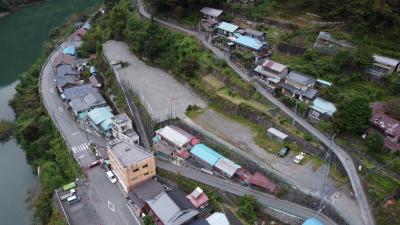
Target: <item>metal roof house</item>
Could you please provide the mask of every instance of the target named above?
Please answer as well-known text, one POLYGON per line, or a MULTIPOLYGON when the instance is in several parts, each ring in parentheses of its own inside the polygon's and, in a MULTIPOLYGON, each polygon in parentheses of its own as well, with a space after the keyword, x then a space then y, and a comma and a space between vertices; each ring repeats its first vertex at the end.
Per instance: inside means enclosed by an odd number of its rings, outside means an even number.
POLYGON ((74 98, 70 100, 69 104, 74 113, 75 116, 77 116, 81 113, 87 112, 88 111, 97 107, 105 106, 108 104, 107 103, 100 93, 95 92, 93 93, 89 93, 88 95, 81 97, 74 98))
POLYGON ((223 10, 221 10, 209 7, 205 7, 200 10, 200 11, 204 18, 209 19, 209 18, 217 20, 220 18, 223 13, 223 10))
POLYGON ((262 174, 258 172, 255 173, 255 174, 251 176, 248 182, 252 185, 254 185, 268 190, 273 193, 275 193, 277 190, 277 185, 273 182, 271 181, 262 174))
POLYGON ((241 31, 241 33, 242 35, 250 37, 259 40, 257 41, 265 42, 266 40, 266 36, 265 32, 262 32, 260 31, 247 28, 241 31))
POLYGON ((367 68, 366 71, 369 74, 379 77, 391 74, 400 71, 400 60, 395 59, 379 55, 373 55, 374 62, 373 65, 367 68))
POLYGON ((209 200, 209 199, 202 189, 200 187, 196 187, 190 194, 186 196, 187 200, 188 198, 192 204, 195 208, 199 208, 206 204, 209 200))
POLYGON ((214 166, 218 171, 223 173, 226 177, 230 178, 234 175, 237 170, 241 168, 241 166, 235 163, 229 159, 227 158, 220 158, 214 166))
POLYGON ((230 37, 232 37, 233 36, 235 31, 240 27, 237 25, 225 22, 221 22, 217 27, 217 33, 223 36, 230 37))
POLYGON ((280 84, 280 85, 282 89, 282 93, 288 97, 298 99, 298 100, 308 102, 314 99, 318 93, 318 91, 317 90, 313 88, 316 82, 316 80, 308 76, 298 72, 292 71, 285 77, 285 82, 280 84))
POLYGON ((76 58, 73 56, 65 54, 59 54, 55 56, 52 62, 53 67, 57 67, 61 65, 74 65, 75 63, 76 58))
POLYGON ((195 137, 187 132, 178 127, 174 126, 165 126, 155 132, 158 137, 173 147, 177 150, 182 150, 187 149, 190 145, 190 143, 195 137))
POLYGON ((156 217, 156 223, 164 225, 180 225, 190 223, 199 212, 194 209, 181 209, 171 198, 166 192, 162 192, 152 199, 146 201, 146 203, 150 209, 152 214, 156 217))
POLYGON ((334 104, 321 98, 317 97, 312 103, 309 107, 309 109, 310 109, 308 114, 309 118, 313 119, 322 120, 327 120, 331 119, 333 115, 336 111, 337 110, 334 104))
POLYGON ((248 36, 244 36, 239 34, 235 34, 236 38, 233 40, 237 45, 242 47, 247 48, 254 51, 261 51, 267 48, 267 44, 265 42, 259 41, 260 40, 248 36))
POLYGON ((67 54, 73 56, 77 55, 76 54, 76 48, 73 46, 67 46, 69 47, 65 47, 62 52, 64 53, 62 54, 67 54))
MULTIPOLYGON (((54 78, 56 86, 59 92, 62 93, 65 89, 74 87, 82 84, 84 82, 80 80, 78 75, 74 75, 76 76, 63 76, 54 78)), ((61 94, 62 97, 65 95, 61 94)))
POLYGON ((63 65, 59 65, 56 69, 56 72, 55 77, 67 76, 72 75, 76 75, 74 76, 80 75, 80 72, 74 69, 72 65, 66 64, 61 64, 63 65))
POLYGON ((267 135, 272 138, 276 139, 277 141, 282 142, 286 140, 288 136, 288 135, 272 127, 267 130, 267 135))
POLYGON ((254 70, 254 72, 267 86, 273 90, 275 90, 278 86, 279 82, 288 74, 288 67, 284 65, 274 61, 267 59, 266 59, 262 65, 258 65, 254 70))
POLYGON ((88 113, 88 117, 90 121, 90 122, 95 129, 100 130, 103 134, 107 135, 110 131, 112 127, 112 119, 114 116, 111 112, 110 108, 108 107, 101 107, 90 110, 88 113))
POLYGON ((191 153, 193 159, 201 164, 205 168, 211 170, 218 161, 220 159, 225 157, 210 148, 203 144, 197 144, 192 148, 190 153, 191 153))

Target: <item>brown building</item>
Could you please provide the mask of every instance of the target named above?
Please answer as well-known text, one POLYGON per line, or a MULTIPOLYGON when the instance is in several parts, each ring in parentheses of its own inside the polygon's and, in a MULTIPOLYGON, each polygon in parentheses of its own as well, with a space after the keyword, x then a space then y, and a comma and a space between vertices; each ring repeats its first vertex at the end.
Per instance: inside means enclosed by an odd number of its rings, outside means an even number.
POLYGON ((139 146, 134 144, 130 144, 117 139, 108 143, 108 152, 112 170, 113 170, 124 189, 127 192, 134 186, 143 182, 155 176, 156 172, 155 160, 153 154, 139 146))

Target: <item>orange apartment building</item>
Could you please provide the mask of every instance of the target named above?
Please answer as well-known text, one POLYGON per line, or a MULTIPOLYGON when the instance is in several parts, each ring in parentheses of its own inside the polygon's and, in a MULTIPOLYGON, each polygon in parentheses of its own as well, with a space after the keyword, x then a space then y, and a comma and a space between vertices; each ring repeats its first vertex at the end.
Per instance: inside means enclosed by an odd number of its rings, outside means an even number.
POLYGON ((112 170, 116 175, 123 188, 126 193, 134 186, 143 182, 155 176, 156 174, 156 169, 154 155, 143 148, 137 145, 128 143, 120 140, 116 139, 108 143, 107 147, 112 170))

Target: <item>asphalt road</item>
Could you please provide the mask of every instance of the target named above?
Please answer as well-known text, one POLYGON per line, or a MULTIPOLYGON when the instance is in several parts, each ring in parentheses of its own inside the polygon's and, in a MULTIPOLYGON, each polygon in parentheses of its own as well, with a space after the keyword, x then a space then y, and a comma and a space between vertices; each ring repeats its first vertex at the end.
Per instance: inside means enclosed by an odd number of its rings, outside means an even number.
POLYGON ((257 198, 258 201, 265 207, 279 210, 287 213, 293 216, 295 216, 304 220, 312 217, 316 218, 321 221, 325 225, 337 224, 329 218, 322 214, 316 215, 316 212, 314 210, 301 206, 294 203, 276 198, 274 195, 271 195, 245 187, 239 184, 231 182, 230 180, 221 179, 193 169, 186 167, 182 167, 169 163, 157 159, 156 164, 157 167, 168 171, 206 184, 229 193, 240 196, 245 195, 251 195, 257 198))
MULTIPOLYGON (((93 143, 99 146, 105 146, 105 141, 102 137, 97 135, 88 128, 77 123, 74 119, 71 112, 67 110, 67 105, 62 101, 57 92, 54 82, 54 73, 51 62, 58 52, 56 49, 49 57, 43 66, 40 76, 40 90, 41 98, 46 108, 67 144, 69 150, 81 166, 85 167, 92 162, 96 160, 89 147, 89 143, 93 143)), ((104 170, 96 168, 91 170, 86 171, 87 179, 89 182, 89 188, 90 202, 95 210, 95 214, 99 216, 99 220, 104 224, 116 224, 120 225, 130 224, 139 225, 126 206, 127 202, 121 192, 115 184, 112 184, 108 181, 104 170), (110 210, 110 201, 113 206, 114 210, 110 210)), ((79 223, 79 221, 71 221, 76 225, 87 225, 87 223, 79 223)), ((70 38, 58 49, 62 49, 62 46, 66 46, 70 38)), ((68 43, 79 46, 80 43, 68 43)), ((99 225, 94 220, 92 225, 99 225)))
MULTIPOLYGON (((353 161, 344 149, 333 143, 332 149, 343 165, 346 171, 353 189, 354 194, 359 206, 365 225, 374 225, 375 223, 369 204, 367 197, 353 161)), ((156 18, 153 19, 163 25, 198 38, 203 44, 205 46, 213 52, 217 57, 225 59, 228 65, 246 81, 250 81, 250 77, 227 58, 223 53, 213 46, 212 46, 210 42, 205 39, 204 35, 194 31, 186 29, 181 27, 156 18)), ((255 83, 256 90, 260 93, 283 112, 293 118, 295 117, 294 112, 265 90, 259 85, 255 83)), ((299 117, 296 117, 296 122, 327 146, 330 146, 330 139, 324 135, 303 119, 299 117)), ((149 13, 146 11, 142 0, 136 0, 139 11, 141 15, 147 18, 151 17, 149 13)))

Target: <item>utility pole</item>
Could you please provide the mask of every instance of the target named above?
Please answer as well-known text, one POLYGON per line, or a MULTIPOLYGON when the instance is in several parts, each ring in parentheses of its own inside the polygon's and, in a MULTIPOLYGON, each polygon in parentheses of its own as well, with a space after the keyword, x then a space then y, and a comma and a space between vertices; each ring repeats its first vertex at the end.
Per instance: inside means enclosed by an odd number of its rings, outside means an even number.
POLYGON ((332 156, 332 147, 336 133, 331 136, 330 146, 329 144, 328 153, 326 158, 328 161, 328 167, 326 172, 324 178, 323 184, 321 190, 321 196, 319 206, 318 205, 317 215, 321 213, 321 212, 325 207, 323 204, 324 193, 325 195, 327 191, 327 183, 329 175, 331 162, 332 156))

